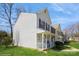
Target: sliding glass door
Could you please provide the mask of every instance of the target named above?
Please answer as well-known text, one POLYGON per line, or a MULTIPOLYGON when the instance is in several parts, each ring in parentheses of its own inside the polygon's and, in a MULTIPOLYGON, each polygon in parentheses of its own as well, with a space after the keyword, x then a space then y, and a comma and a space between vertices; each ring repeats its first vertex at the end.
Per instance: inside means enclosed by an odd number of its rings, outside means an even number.
POLYGON ((42 34, 37 34, 37 48, 42 49, 42 34))

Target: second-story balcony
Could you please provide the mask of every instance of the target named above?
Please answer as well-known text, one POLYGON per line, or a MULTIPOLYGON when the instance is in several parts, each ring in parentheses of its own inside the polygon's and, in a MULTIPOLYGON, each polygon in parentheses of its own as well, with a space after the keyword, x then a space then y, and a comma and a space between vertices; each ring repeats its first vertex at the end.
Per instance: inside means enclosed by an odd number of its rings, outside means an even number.
POLYGON ((37 27, 46 31, 50 31, 50 32, 55 34, 55 29, 50 25, 52 24, 45 23, 47 22, 40 20, 42 19, 39 19, 39 23, 38 26, 40 27, 37 27))

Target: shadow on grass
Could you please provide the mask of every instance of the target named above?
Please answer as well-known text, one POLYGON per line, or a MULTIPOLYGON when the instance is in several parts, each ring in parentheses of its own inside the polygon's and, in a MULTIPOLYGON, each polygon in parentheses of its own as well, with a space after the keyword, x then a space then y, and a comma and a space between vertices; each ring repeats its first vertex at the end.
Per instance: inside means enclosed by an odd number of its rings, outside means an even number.
POLYGON ((51 49, 55 51, 60 51, 66 49, 70 49, 72 48, 68 46, 70 42, 65 42, 64 44, 60 44, 60 43, 56 45, 52 48, 51 49))
POLYGON ((70 41, 66 42, 64 42, 64 45, 69 45, 70 43, 70 41))
POLYGON ((52 48, 51 49, 55 51, 60 51, 66 49, 72 49, 69 47, 64 45, 62 46, 56 46, 52 48))

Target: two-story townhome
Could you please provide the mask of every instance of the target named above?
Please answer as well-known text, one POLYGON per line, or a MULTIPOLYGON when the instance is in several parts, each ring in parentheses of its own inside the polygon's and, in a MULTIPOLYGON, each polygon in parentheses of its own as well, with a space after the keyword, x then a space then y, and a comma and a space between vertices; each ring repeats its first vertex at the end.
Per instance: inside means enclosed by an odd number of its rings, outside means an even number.
POLYGON ((49 10, 45 9, 38 12, 34 13, 21 13, 15 25, 14 24, 13 35, 14 45, 26 47, 30 48, 41 49, 43 50, 46 49, 53 47, 55 44, 55 29, 53 28, 51 20, 49 16, 48 11, 49 10))
POLYGON ((52 26, 55 28, 55 42, 58 41, 64 43, 64 35, 61 29, 61 28, 60 24, 56 24, 52 26))

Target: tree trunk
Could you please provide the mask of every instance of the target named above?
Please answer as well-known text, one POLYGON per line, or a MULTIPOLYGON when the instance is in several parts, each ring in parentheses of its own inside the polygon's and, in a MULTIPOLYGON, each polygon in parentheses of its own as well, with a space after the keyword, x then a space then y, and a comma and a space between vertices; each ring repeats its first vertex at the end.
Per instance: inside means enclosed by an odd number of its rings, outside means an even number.
POLYGON ((12 44, 14 47, 13 38, 13 28, 11 24, 10 23, 11 27, 10 26, 11 30, 11 34, 12 44))
POLYGON ((10 5, 10 15, 9 20, 10 26, 11 34, 12 44, 14 47, 13 38, 13 30, 11 18, 12 11, 11 13, 12 7, 12 5, 10 5))

